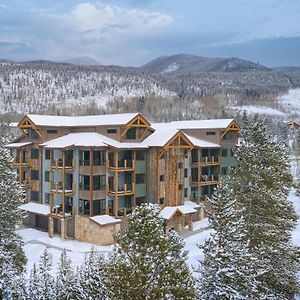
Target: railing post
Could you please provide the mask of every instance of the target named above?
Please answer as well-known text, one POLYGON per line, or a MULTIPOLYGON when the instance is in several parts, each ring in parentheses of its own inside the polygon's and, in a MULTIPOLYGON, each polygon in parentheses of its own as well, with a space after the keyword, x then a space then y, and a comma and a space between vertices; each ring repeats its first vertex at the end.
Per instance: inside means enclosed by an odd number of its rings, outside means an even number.
POLYGON ((212 164, 214 164, 214 156, 212 156, 212 164))
POLYGON ((127 160, 124 160, 124 169, 127 169, 127 160))
POLYGON ((208 157, 206 155, 205 159, 205 163, 208 164, 208 157))
POLYGON ((127 212, 125 207, 124 209, 124 217, 128 216, 127 215, 127 212))

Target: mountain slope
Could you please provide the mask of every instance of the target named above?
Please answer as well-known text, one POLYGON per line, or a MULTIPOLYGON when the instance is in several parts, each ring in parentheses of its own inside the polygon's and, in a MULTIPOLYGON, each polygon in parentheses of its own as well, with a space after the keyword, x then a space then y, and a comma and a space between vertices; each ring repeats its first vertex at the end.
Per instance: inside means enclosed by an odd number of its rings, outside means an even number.
POLYGON ((190 73, 211 72, 209 71, 218 72, 249 71, 266 71, 271 70, 264 66, 245 60, 233 57, 231 58, 211 58, 185 54, 177 54, 179 55, 165 56, 159 57, 140 67, 142 70, 160 74, 177 73, 183 74, 190 73))

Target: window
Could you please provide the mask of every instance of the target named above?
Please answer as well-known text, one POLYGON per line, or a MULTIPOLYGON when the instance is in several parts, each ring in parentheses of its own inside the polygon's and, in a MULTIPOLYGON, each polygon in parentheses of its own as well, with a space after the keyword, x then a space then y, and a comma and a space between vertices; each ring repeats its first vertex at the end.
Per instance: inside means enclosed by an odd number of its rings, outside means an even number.
POLYGON ((223 176, 228 175, 228 168, 226 167, 222 167, 221 169, 221 173, 223 176))
POLYGON ((188 178, 188 170, 186 167, 184 170, 184 178, 188 178))
POLYGON ((49 193, 45 193, 44 198, 44 202, 47 204, 51 203, 50 202, 50 194, 49 193))
POLYGON ((223 147, 222 152, 222 157, 227 157, 227 149, 224 149, 223 147))
POLYGON ((39 180, 39 174, 38 170, 31 170, 31 179, 34 180, 39 180))
POLYGON ((89 176, 81 175, 79 177, 79 188, 82 190, 89 190, 90 188, 90 178, 89 176))
POLYGON ((159 201, 160 205, 164 205, 165 203, 165 198, 160 198, 159 201))
POLYGON ((97 176, 93 176, 93 190, 105 190, 105 175, 95 175, 97 176))
POLYGON ((89 215, 90 209, 90 205, 89 200, 85 200, 81 199, 79 201, 79 212, 82 214, 89 215))
POLYGON ((160 175, 160 181, 163 182, 164 180, 164 175, 160 175))
POLYGON ((183 189, 183 185, 181 184, 178 185, 178 190, 182 190, 183 189))
POLYGON ((56 134, 57 132, 57 130, 55 129, 48 129, 46 130, 47 134, 56 134))
POLYGON ((51 155, 50 156, 50 151, 51 150, 47 149, 45 151, 45 159, 48 160, 49 160, 51 155))
POLYGON ((106 200, 104 199, 101 199, 97 200, 93 200, 93 213, 94 215, 105 214, 106 212, 106 200))
POLYGON ((216 134, 216 132, 214 131, 210 131, 206 132, 206 135, 211 136, 215 136, 216 134))
POLYGON ((80 151, 79 153, 80 161, 80 165, 89 166, 90 164, 90 151, 80 151))
POLYGON ((228 133, 227 131, 223 137, 223 140, 232 140, 230 139, 234 138, 234 133, 232 131, 228 131, 228 133))
POLYGON ((39 149, 33 148, 31 150, 31 158, 34 159, 38 159, 39 157, 39 149))
POLYGON ((40 200, 38 199, 39 197, 39 193, 35 191, 31 191, 31 201, 36 201, 40 200))
POLYGON ((33 129, 29 129, 29 137, 32 139, 39 139, 39 136, 37 132, 33 129))
POLYGON ((45 182, 50 182, 50 172, 49 171, 45 171, 45 182))
POLYGON ((96 166, 104 166, 105 164, 105 151, 94 151, 93 154, 93 164, 96 166))
POLYGON ((145 160, 145 151, 137 151, 136 154, 136 160, 145 160))
POLYGON ((188 197, 188 189, 186 187, 184 190, 184 197, 188 197))
POLYGON ((131 127, 133 128, 129 128, 126 132, 125 139, 130 140, 135 140, 136 138, 136 127, 131 127))
POLYGON ((136 184, 144 184, 145 182, 145 174, 136 174, 136 184))
POLYGON ((116 134, 117 133, 117 129, 115 128, 108 128, 107 131, 108 134, 116 134))
POLYGON ((184 163, 180 162, 178 164, 178 169, 182 169, 183 168, 183 164, 184 163))

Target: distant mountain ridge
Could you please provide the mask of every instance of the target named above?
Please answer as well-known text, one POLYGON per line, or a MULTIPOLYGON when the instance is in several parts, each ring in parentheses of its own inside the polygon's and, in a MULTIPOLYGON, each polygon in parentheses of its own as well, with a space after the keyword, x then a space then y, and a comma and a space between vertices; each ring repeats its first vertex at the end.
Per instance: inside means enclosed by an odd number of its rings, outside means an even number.
POLYGON ((215 72, 253 71, 270 71, 271 69, 260 64, 238 58, 234 57, 228 58, 212 58, 186 54, 179 54, 175 55, 167 56, 162 56, 155 59, 140 67, 143 70, 158 74, 179 73, 183 74, 188 73, 215 72))

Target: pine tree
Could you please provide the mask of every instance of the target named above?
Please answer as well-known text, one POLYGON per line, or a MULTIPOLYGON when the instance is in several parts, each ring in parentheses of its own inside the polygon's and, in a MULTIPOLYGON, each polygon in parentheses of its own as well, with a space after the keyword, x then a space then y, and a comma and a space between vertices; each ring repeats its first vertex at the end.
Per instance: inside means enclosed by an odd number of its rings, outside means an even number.
POLYGON ((81 299, 96 300, 103 300, 107 299, 106 280, 106 264, 104 259, 101 255, 97 255, 94 250, 94 248, 92 248, 90 253, 85 256, 85 260, 78 271, 79 273, 79 282, 81 295, 81 299))
POLYGON ((59 267, 59 271, 57 275, 55 288, 56 290, 56 296, 57 300, 71 300, 82 299, 82 294, 81 296, 80 290, 79 281, 76 275, 76 274, 71 266, 71 260, 68 258, 66 250, 64 249, 61 255, 60 260, 59 267))
POLYGON ((234 179, 233 192, 243 213, 244 221, 245 240, 248 241, 248 251, 256 264, 252 267, 259 292, 259 299, 293 299, 295 294, 299 289, 296 276, 300 269, 300 259, 299 250, 292 245, 291 234, 296 224, 297 216, 292 204, 287 198, 292 184, 292 177, 290 173, 290 162, 284 147, 273 141, 267 136, 265 129, 261 124, 255 123, 247 127, 243 133, 244 141, 237 150, 236 155, 239 167, 234 179))
POLYGON ((247 249, 247 242, 244 238, 245 234, 243 230, 244 222, 241 211, 237 210, 236 200, 231 190, 232 181, 229 177, 226 182, 219 184, 217 191, 210 201, 212 205, 213 213, 209 213, 209 222, 213 232, 202 247, 204 254, 204 261, 200 263, 200 275, 197 287, 198 299, 212 300, 225 299, 239 300, 240 299, 253 299, 257 298, 255 284, 253 280, 253 275, 249 270, 251 269, 252 259, 247 249))
POLYGON ((12 159, 7 151, 0 147, 0 208, 1 206, 0 215, 0 299, 11 290, 16 288, 16 281, 22 280, 22 276, 26 260, 22 246, 24 245, 19 235, 15 233, 16 224, 20 222, 21 216, 18 207, 20 203, 20 194, 17 180, 12 168, 12 159))
POLYGON ((168 236, 164 234, 163 221, 159 216, 160 210, 157 205, 151 205, 143 204, 135 210, 132 214, 128 216, 128 229, 123 233, 117 234, 116 239, 117 243, 115 247, 114 252, 109 261, 107 276, 108 276, 108 286, 110 299, 121 300, 125 299, 129 300, 152 299, 195 299, 194 281, 186 261, 187 257, 187 252, 183 251, 183 241, 175 232, 171 232, 168 236))
POLYGON ((28 286, 28 290, 27 295, 28 293, 28 299, 35 300, 41 299, 39 298, 40 288, 39 290, 40 280, 36 264, 34 264, 30 274, 29 284, 28 286))
POLYGON ((53 299, 55 296, 54 279, 51 273, 52 269, 52 257, 48 252, 46 248, 45 249, 43 253, 40 258, 38 269, 38 281, 39 283, 38 288, 39 286, 38 293, 38 299, 46 300, 47 299, 53 299))

